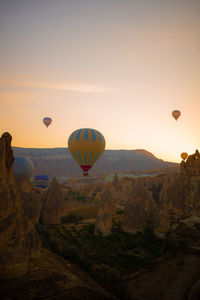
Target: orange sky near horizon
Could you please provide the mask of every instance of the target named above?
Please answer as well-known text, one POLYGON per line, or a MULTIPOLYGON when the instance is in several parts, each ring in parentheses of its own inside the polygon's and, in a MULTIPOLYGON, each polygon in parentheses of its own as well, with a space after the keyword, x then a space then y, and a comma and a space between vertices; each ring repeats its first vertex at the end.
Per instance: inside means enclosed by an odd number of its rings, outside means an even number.
POLYGON ((106 138, 106 149, 145 149, 153 153, 156 157, 169 161, 180 162, 180 152, 194 153, 196 149, 200 149, 200 124, 199 120, 200 104, 200 2, 196 0, 187 1, 183 0, 166 1, 148 0, 123 1, 113 0, 58 1, 46 0, 41 1, 9 0, 2 3, 0 13, 0 134, 8 130, 13 137, 13 145, 18 147, 41 148, 67 147, 68 138, 71 132, 79 128, 88 127, 99 130, 106 138), (46 115, 54 119, 48 130, 41 121, 46 115), (177 122, 172 118, 171 111, 178 108, 182 114, 177 122))

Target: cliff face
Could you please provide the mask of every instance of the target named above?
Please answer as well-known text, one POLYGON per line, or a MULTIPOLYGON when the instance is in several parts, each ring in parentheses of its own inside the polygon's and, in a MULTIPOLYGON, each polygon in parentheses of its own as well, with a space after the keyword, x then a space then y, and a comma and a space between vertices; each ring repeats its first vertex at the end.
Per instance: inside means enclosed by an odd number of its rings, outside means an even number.
MULTIPOLYGON (((17 186, 13 174, 12 164, 13 162, 13 154, 11 148, 11 142, 12 138, 9 133, 4 133, 0 139, 0 299, 43 299, 72 299, 77 300, 86 299, 90 300, 113 299, 117 299, 99 286, 83 272, 62 258, 41 247, 39 238, 32 224, 25 215, 22 206, 22 200, 20 190, 17 186)), ((30 187, 26 183, 21 186, 23 193, 31 193, 30 187)))
POLYGON ((149 224, 157 230, 166 231, 169 229, 170 225, 174 218, 176 219, 184 215, 188 215, 191 211, 200 209, 200 155, 197 150, 194 154, 189 156, 186 162, 182 161, 180 165, 180 173, 162 176, 141 178, 132 181, 132 189, 130 189, 130 181, 129 184, 129 194, 126 201, 125 208, 125 212, 123 220, 123 226, 125 230, 131 230, 140 229, 145 224, 149 224))
POLYGON ((61 217, 64 215, 65 211, 65 203, 63 194, 59 184, 56 179, 55 177, 54 177, 51 182, 46 196, 42 210, 41 217, 41 222, 45 224, 60 224, 61 222, 61 217))
POLYGON ((28 260, 29 256, 39 254, 40 242, 38 237, 35 233, 33 225, 31 223, 24 215, 19 191, 16 184, 13 174, 12 164, 14 159, 11 147, 11 142, 12 138, 9 133, 4 133, 0 139, 0 246, 0 277, 13 277, 20 276, 26 273, 28 265, 28 260))
POLYGON ((42 205, 44 198, 44 193, 37 193, 36 190, 33 189, 32 185, 27 181, 25 180, 20 183, 20 190, 22 201, 22 207, 26 216, 34 225, 39 222, 41 211, 42 205))
POLYGON ((104 235, 108 235, 111 231, 112 225, 112 218, 115 208, 112 198, 112 195, 108 188, 105 188, 101 195, 101 200, 100 200, 98 213, 96 221, 95 229, 95 233, 98 234, 98 232, 100 232, 104 235))
POLYGON ((133 182, 132 191, 130 194, 129 198, 126 202, 125 207, 125 211, 123 221, 123 226, 124 230, 138 229, 145 224, 149 224, 150 225, 154 228, 158 227, 159 223, 159 211, 158 207, 155 202, 152 198, 152 193, 145 188, 144 182, 140 180, 137 180, 133 182))
MULTIPOLYGON (((176 167, 178 164, 166 162, 156 158, 154 155, 147 151, 141 149, 139 150, 105 150, 101 158, 96 162, 94 167, 91 169, 90 174, 94 174, 98 175, 107 172, 124 172, 136 170, 158 169, 172 167, 176 167)), ((36 175, 37 174, 45 173, 51 176, 55 176, 59 179, 64 179, 65 181, 68 177, 81 176, 80 168, 71 155, 67 148, 43 149, 29 149, 23 148, 13 147, 15 155, 30 158, 34 165, 36 175)))
POLYGON ((199 209, 200 207, 200 155, 197 149, 194 154, 189 156, 187 160, 184 164, 184 168, 182 168, 183 163, 180 167, 182 175, 185 176, 186 193, 185 194, 186 209, 199 209))
POLYGON ((189 212, 193 209, 200 209, 200 155, 198 151, 194 154, 189 156, 186 162, 182 161, 180 165, 180 174, 169 183, 165 188, 162 193, 161 200, 163 210, 167 210, 171 213, 180 213, 184 212, 185 213, 189 212))

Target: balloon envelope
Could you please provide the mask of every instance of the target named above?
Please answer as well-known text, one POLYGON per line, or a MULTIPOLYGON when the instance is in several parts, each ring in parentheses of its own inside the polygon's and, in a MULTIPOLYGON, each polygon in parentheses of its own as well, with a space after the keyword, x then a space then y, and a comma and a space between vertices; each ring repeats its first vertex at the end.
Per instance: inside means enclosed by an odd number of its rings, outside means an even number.
POLYGON ((172 115, 175 119, 176 120, 180 117, 181 113, 179 110, 174 110, 172 113, 172 115))
POLYGON ((45 117, 44 119, 43 117, 43 122, 47 128, 52 122, 52 119, 49 117, 45 117))
POLYGON ((29 181, 30 182, 33 187, 34 185, 34 179, 32 178, 30 178, 29 181))
POLYGON ((102 134, 98 131, 94 129, 87 128, 83 128, 75 131, 69 136, 68 143, 68 147, 70 152, 74 158, 78 163, 79 164, 83 171, 83 175, 87 175, 88 170, 89 170, 100 157, 103 153, 105 148, 105 140, 102 134))
POLYGON ((50 178, 49 177, 49 176, 43 174, 39 174, 35 176, 34 179, 34 186, 37 188, 46 189, 48 187, 50 178))
POLYGON ((186 160, 188 156, 188 154, 186 152, 182 152, 184 153, 181 153, 181 158, 184 160, 186 160))
POLYGON ((28 159, 23 157, 15 157, 14 160, 13 169, 14 167, 14 175, 17 180, 20 179, 27 179, 31 178, 31 177, 33 173, 33 166, 32 162, 28 159))

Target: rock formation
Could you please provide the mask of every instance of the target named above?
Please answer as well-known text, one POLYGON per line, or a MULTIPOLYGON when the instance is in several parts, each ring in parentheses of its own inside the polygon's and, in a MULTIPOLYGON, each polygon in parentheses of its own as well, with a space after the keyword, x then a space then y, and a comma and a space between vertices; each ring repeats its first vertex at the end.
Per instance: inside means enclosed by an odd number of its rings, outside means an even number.
POLYGON ((173 231, 175 235, 176 233, 178 237, 182 237, 186 242, 187 240, 188 245, 197 246, 199 247, 200 245, 199 234, 200 236, 200 212, 196 210, 197 211, 193 211, 190 215, 183 215, 175 225, 174 223, 174 226, 173 231))
POLYGON ((108 188, 106 188, 103 192, 101 196, 101 200, 100 200, 98 213, 95 228, 95 234, 98 234, 100 231, 103 235, 107 235, 111 232, 112 224, 112 217, 115 210, 115 207, 112 198, 112 196, 108 188))
POLYGON ((44 197, 44 194, 40 193, 37 193, 37 191, 33 189, 31 183, 25 180, 23 180, 20 184, 20 189, 22 201, 22 207, 24 211, 24 213, 28 218, 34 225, 39 222, 42 205, 44 197))
POLYGON ((134 182, 133 180, 132 192, 129 196, 129 197, 125 205, 125 209, 124 214, 122 225, 125 231, 129 231, 133 230, 140 229, 146 224, 148 224, 154 228, 158 227, 159 223, 159 210, 156 204, 153 200, 152 197, 152 193, 145 188, 144 183, 142 180, 135 180, 134 182))
POLYGON ((35 232, 34 228, 30 221, 25 217, 23 212, 20 194, 15 181, 13 174, 12 164, 14 159, 11 147, 11 142, 12 138, 9 133, 4 133, 0 139, 0 246, 0 277, 14 277, 23 275, 27 272, 28 264, 28 260, 30 256, 39 254, 40 243, 39 239, 35 232))
POLYGON ((189 176, 200 176, 200 155, 198 150, 196 150, 196 152, 188 157, 186 162, 182 162, 181 165, 181 170, 183 174, 183 172, 189 176), (183 167, 184 165, 184 169, 183 167))
MULTIPOLYGON (((68 299, 81 300, 86 299, 90 300, 113 299, 117 299, 100 287, 82 271, 69 263, 69 262, 45 249, 41 248, 40 241, 33 225, 24 214, 22 207, 22 199, 14 178, 12 169, 13 155, 11 147, 11 142, 12 138, 9 133, 4 133, 0 139, 0 299, 18 299, 22 300, 29 299, 55 299, 68 299)), ((23 190, 29 192, 29 188, 23 190)))
POLYGON ((63 194, 59 184, 56 179, 54 176, 49 186, 42 210, 41 215, 41 222, 45 224, 60 224, 61 222, 61 217, 64 215, 65 211, 65 202, 63 194))
POLYGON ((182 161, 180 164, 180 173, 167 184, 163 190, 160 198, 161 208, 170 214, 185 213, 190 212, 191 209, 200 209, 200 155, 197 149, 195 154, 189 156, 186 162, 182 161))
POLYGON ((125 211, 123 221, 123 226, 124 230, 136 230, 141 228, 141 226, 147 223, 149 224, 159 231, 167 231, 170 227, 170 223, 180 215, 187 214, 192 210, 199 209, 200 207, 200 155, 198 149, 194 154, 189 156, 186 162, 182 161, 180 165, 180 173, 175 173, 173 174, 154 177, 139 178, 133 181, 132 191, 128 188, 129 192, 125 206, 125 211))
POLYGON ((120 190, 119 180, 117 174, 115 174, 114 178, 113 176, 112 184, 114 188, 118 191, 120 190))

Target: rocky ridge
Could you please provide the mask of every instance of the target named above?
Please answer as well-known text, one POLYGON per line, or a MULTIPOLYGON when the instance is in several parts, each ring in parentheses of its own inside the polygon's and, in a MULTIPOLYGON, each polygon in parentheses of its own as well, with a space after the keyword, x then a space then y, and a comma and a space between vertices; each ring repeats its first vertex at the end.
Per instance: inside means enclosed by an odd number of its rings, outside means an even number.
POLYGON ((39 299, 43 298, 50 299, 95 299, 99 300, 104 299, 117 299, 98 285, 83 272, 62 258, 41 247, 40 240, 32 224, 25 215, 22 206, 22 200, 20 191, 14 179, 12 166, 13 160, 13 153, 11 147, 12 136, 8 133, 4 133, 0 139, 0 246, 0 299, 39 299))
POLYGON ((33 225, 25 216, 22 207, 21 197, 14 178, 12 166, 14 158, 13 157, 13 153, 11 147, 12 136, 8 133, 4 133, 0 140, 0 246, 1 244, 0 253, 0 277, 15 277, 24 275, 28 269, 28 261, 29 257, 39 255, 40 241, 35 232, 33 225))
MULTIPOLYGON (((155 157, 152 153, 142 149, 136 150, 105 150, 103 155, 101 157, 95 164, 89 173, 92 175, 96 174, 97 175, 103 174, 107 172, 130 172, 139 170, 160 169, 164 168, 177 167, 177 164, 164 161, 155 157)), ((33 162, 35 170, 35 175, 43 173, 47 174, 50 176, 55 176, 63 182, 69 178, 76 176, 80 176, 82 172, 81 172, 80 168, 69 152, 68 148, 39 149, 30 149, 25 148, 13 147, 14 153, 16 156, 20 156, 28 158, 33 162)))
MULTIPOLYGON (((200 155, 197 150, 194 155, 190 155, 186 161, 182 161, 180 165, 180 172, 160 175, 154 177, 148 176, 134 179, 126 177, 119 179, 116 174, 111 183, 101 184, 99 183, 86 185, 81 188, 81 191, 86 194, 89 200, 94 199, 100 203, 103 201, 103 192, 105 188, 109 190, 116 207, 124 209, 124 216, 121 218, 123 230, 130 231, 141 230, 148 224, 159 232, 165 232, 169 230, 172 221, 184 215, 189 215, 191 211, 200 209, 200 155)), ((101 229, 101 219, 98 217, 98 225, 101 229)), ((102 229, 104 226, 102 220, 102 229)))

